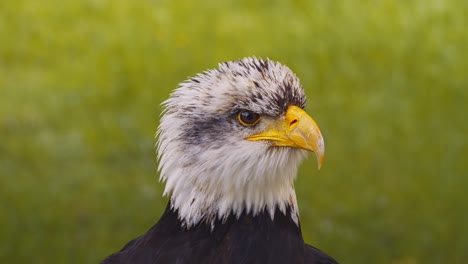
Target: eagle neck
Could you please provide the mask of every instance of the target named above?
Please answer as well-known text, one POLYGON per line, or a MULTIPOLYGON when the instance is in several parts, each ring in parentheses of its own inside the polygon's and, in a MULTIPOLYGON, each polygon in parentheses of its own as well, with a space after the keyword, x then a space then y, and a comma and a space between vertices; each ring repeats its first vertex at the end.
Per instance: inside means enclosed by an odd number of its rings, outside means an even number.
POLYGON ((267 210, 263 210, 255 215, 243 211, 239 217, 232 214, 224 219, 217 219, 210 223, 203 221, 191 227, 187 227, 184 222, 180 219, 178 210, 173 208, 169 203, 158 224, 160 229, 165 230, 173 234, 179 232, 197 234, 204 234, 212 236, 215 239, 221 239, 232 233, 238 235, 244 233, 250 237, 255 234, 256 239, 261 240, 261 237, 267 237, 273 235, 279 235, 278 232, 281 232, 281 236, 293 237, 303 243, 300 224, 289 216, 295 209, 288 207, 284 213, 278 208, 275 211, 273 218, 267 210))

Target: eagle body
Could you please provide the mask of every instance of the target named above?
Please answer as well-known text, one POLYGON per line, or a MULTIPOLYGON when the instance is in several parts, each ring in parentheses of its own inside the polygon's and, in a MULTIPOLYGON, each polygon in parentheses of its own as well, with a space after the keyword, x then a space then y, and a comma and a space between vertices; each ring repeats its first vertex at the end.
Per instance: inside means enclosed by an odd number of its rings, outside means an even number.
POLYGON ((230 263, 234 264, 245 263, 312 263, 323 264, 336 263, 333 259, 317 249, 304 243, 299 226, 289 217, 277 210, 273 220, 268 213, 264 211, 255 216, 243 214, 238 218, 232 215, 224 221, 217 220, 212 230, 211 224, 203 223, 199 224, 188 230, 182 228, 182 224, 178 217, 178 212, 171 209, 169 204, 161 219, 144 235, 130 242, 119 252, 108 257, 103 263, 193 263, 230 263))
POLYGON ((314 152, 320 169, 324 153, 324 141, 317 124, 304 110, 307 98, 297 76, 287 67, 277 62, 255 58, 245 58, 239 60, 221 63, 218 68, 201 73, 180 84, 163 104, 164 108, 157 134, 157 143, 160 179, 165 182, 164 194, 171 197, 163 216, 147 233, 129 243, 121 250, 105 259, 103 263, 306 263, 337 263, 319 250, 304 243, 300 229, 299 214, 294 184, 298 168, 309 150, 314 152))

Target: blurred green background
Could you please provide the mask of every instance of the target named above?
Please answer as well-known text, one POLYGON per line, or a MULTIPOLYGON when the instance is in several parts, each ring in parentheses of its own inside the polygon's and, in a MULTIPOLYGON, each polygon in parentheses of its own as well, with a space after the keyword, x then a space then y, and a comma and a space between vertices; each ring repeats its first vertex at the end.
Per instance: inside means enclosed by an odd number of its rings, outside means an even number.
POLYGON ((299 1, 227 1, 205 0, 163 1, 127 0, 36 1, 0 1, 0 263, 96 263, 107 255, 118 250, 129 240, 145 232, 159 217, 167 201, 162 195, 163 184, 158 182, 154 134, 157 128, 162 102, 179 82, 220 62, 253 55, 280 61, 292 68, 301 79, 308 95, 308 111, 320 125, 326 141, 326 158, 322 170, 318 173, 312 156, 301 168, 296 188, 305 240, 345 263, 464 263, 468 258, 468 155, 467 151, 468 121, 468 2, 463 0, 299 1))

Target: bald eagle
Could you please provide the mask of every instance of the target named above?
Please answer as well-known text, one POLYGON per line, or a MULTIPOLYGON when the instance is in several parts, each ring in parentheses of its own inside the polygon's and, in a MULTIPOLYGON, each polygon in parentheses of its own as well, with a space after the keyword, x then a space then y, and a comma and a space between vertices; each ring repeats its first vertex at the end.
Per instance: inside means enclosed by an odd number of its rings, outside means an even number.
POLYGON ((306 97, 298 78, 288 67, 268 59, 246 58, 239 60, 221 63, 217 69, 208 70, 181 83, 163 104, 164 109, 159 128, 157 148, 159 164, 160 179, 165 182, 164 194, 171 197, 164 213, 157 223, 143 235, 131 241, 119 251, 106 258, 102 263, 337 263, 334 259, 317 249, 304 243, 301 232, 298 208, 294 186, 298 168, 309 150, 314 152, 320 168, 324 154, 324 142, 317 124, 304 110, 306 97))

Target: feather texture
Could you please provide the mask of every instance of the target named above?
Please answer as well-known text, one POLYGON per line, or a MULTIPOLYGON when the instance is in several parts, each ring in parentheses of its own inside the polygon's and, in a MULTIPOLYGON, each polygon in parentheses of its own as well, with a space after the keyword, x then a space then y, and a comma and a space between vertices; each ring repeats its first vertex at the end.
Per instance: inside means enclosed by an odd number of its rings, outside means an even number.
POLYGON ((246 59, 220 64, 218 69, 206 71, 182 83, 163 104, 165 108, 158 132, 158 150, 160 177, 166 184, 164 195, 171 195, 171 206, 178 210, 184 226, 189 227, 195 225, 200 221, 212 222, 216 219, 223 219, 232 214, 239 216, 244 210, 255 215, 266 207, 272 218, 276 207, 285 212, 286 205, 293 209, 290 216, 297 222, 298 215, 294 184, 298 166, 305 156, 305 151, 291 148, 271 148, 268 142, 253 142, 244 140, 247 136, 265 129, 267 120, 283 119, 286 108, 292 104, 305 107, 305 95, 298 79, 290 69, 285 66, 275 62, 253 58, 246 59), (235 117, 238 110, 247 110, 263 115, 266 122, 261 122, 253 128, 241 126, 235 117))

